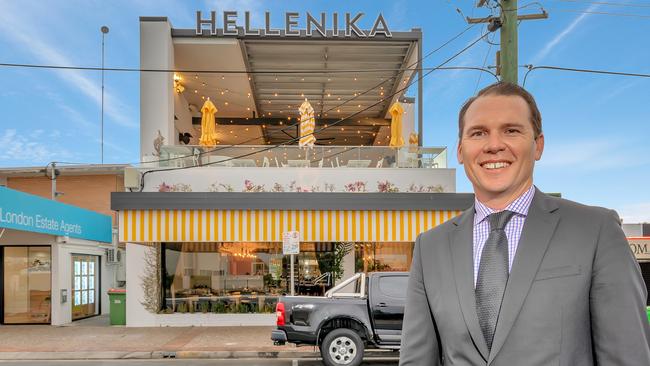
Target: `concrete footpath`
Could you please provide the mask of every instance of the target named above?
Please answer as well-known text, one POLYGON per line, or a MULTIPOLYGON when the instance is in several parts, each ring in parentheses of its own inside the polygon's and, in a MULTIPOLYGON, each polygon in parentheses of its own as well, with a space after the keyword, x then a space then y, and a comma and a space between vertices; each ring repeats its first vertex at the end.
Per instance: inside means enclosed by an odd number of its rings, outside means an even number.
MULTIPOLYGON (((0 360, 37 360, 112 359, 207 358, 225 359, 230 358, 315 358, 320 356, 318 348, 312 347, 298 347, 288 344, 284 346, 274 346, 270 338, 272 327, 173 327, 129 328, 122 326, 109 326, 107 316, 100 316, 75 322, 67 326, 31 325, 0 325, 0 360)), ((374 350, 366 354, 370 357, 394 357, 397 353, 374 350)))

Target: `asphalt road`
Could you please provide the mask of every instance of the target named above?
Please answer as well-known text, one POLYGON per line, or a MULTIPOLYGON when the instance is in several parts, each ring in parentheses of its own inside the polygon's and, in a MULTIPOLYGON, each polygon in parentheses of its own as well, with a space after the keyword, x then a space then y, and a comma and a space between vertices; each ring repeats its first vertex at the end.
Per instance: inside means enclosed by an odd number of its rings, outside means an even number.
MULTIPOLYGON (((96 366, 138 366, 171 365, 208 366, 292 366, 319 366, 323 365, 320 361, 316 360, 265 359, 238 360, 228 359, 223 360, 213 359, 198 360, 182 359, 152 359, 150 360, 75 360, 53 361, 42 360, 22 361, 0 361, 0 366, 96 366)), ((385 359, 369 360, 363 363, 364 366, 394 366, 398 364, 396 357, 389 359, 385 359)))

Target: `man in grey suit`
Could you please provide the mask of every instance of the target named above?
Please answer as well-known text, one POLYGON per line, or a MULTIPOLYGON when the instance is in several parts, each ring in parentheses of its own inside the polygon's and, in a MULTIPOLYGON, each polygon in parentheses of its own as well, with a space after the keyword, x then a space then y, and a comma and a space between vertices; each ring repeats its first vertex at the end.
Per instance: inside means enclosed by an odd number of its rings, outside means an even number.
POLYGON ((459 135, 458 158, 474 188, 475 198, 474 206, 440 226, 419 236, 414 249, 403 326, 400 365, 477 365, 512 366, 561 365, 574 366, 589 365, 650 366, 650 328, 645 312, 647 293, 638 265, 628 246, 616 212, 606 209, 587 206, 543 194, 533 184, 533 164, 541 158, 544 146, 540 113, 532 96, 520 86, 507 83, 497 83, 487 87, 465 103, 459 114, 459 135))

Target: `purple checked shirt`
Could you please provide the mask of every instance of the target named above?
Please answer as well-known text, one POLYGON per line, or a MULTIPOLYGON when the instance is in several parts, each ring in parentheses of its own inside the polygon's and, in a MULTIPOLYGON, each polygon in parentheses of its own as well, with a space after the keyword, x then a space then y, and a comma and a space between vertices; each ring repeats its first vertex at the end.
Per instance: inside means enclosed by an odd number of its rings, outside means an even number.
MULTIPOLYGON (((504 209, 515 213, 505 227, 505 231, 508 241, 509 267, 509 271, 511 270, 521 234, 527 214, 535 192, 535 188, 533 184, 531 187, 504 209)), ((474 285, 476 286, 477 279, 482 250, 489 235, 490 230, 488 216, 492 213, 497 211, 486 206, 477 199, 475 199, 475 211, 473 231, 473 252, 474 274, 474 285)))

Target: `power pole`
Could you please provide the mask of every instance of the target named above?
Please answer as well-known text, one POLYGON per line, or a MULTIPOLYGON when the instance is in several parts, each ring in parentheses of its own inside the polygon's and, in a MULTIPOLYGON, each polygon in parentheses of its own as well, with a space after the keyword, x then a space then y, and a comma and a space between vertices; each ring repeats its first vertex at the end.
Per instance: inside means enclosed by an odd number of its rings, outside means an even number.
MULTIPOLYGON (((488 30, 493 31, 500 28, 500 49, 497 53, 497 73, 503 81, 518 84, 518 25, 519 21, 525 20, 544 19, 548 18, 548 13, 542 9, 542 13, 536 14, 518 15, 518 0, 498 0, 500 5, 501 12, 498 17, 493 16, 482 18, 467 18, 468 24, 485 23, 489 23, 488 30)), ((491 0, 479 0, 477 7, 483 6, 491 0)))

